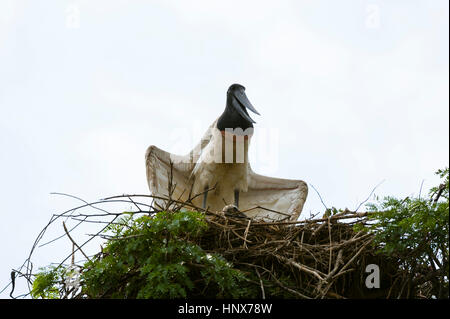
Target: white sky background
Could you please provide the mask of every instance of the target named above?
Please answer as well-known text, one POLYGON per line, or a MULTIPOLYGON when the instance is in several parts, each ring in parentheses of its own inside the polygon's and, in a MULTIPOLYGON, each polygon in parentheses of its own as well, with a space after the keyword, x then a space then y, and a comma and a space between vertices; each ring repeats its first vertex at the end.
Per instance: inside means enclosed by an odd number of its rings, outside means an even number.
MULTIPOLYGON (((8 283, 11 269, 19 267, 27 256, 35 238, 52 215, 78 205, 77 201, 48 194, 52 192, 64 192, 92 201, 111 195, 148 193, 143 155, 150 144, 178 154, 187 153, 207 128, 224 110, 227 87, 233 83, 244 84, 249 99, 262 116, 251 115, 257 122, 250 161, 256 172, 272 176, 304 180, 317 188, 328 206, 355 209, 383 179, 375 194, 402 196, 417 195, 424 179, 423 195, 437 182, 434 171, 449 164, 448 1, 362 1, 110 1, 29 1, 1 0, 0 5, 0 191, 2 202, 0 229, 0 290, 8 283)), ((61 260, 71 249, 70 241, 64 239, 50 247, 38 250, 34 267, 61 260)), ((324 210, 319 198, 311 187, 302 217, 324 210)), ((49 230, 47 240, 62 234, 60 222, 49 230)), ((8 298, 9 288, 0 297, 8 298)))

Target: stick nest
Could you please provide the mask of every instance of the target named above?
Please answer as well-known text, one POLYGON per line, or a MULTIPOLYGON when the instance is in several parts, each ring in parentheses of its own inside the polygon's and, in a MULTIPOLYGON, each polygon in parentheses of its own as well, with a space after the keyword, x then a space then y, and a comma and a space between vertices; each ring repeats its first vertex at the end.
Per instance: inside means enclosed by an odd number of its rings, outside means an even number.
POLYGON ((218 213, 197 207, 190 202, 184 202, 170 198, 165 198, 149 195, 122 195, 104 199, 98 202, 84 204, 58 215, 54 215, 36 240, 29 257, 24 264, 26 271, 16 270, 16 275, 25 277, 31 283, 32 269, 31 256, 48 226, 61 218, 69 218, 79 222, 77 226, 90 221, 102 225, 100 231, 84 242, 77 244, 63 223, 66 236, 73 242, 73 250, 61 264, 72 258, 76 252, 80 252, 89 259, 83 251, 84 247, 92 238, 101 237, 105 229, 116 221, 124 213, 113 213, 98 207, 99 204, 123 202, 131 204, 138 209, 132 213, 152 215, 161 211, 178 211, 183 208, 203 212, 209 226, 202 236, 191 240, 209 253, 219 254, 232 263, 233 267, 249 275, 250 281, 260 289, 262 299, 272 295, 266 292, 275 288, 284 292, 280 295, 292 298, 400 298, 405 296, 404 288, 408 280, 407 272, 401 268, 397 259, 378 253, 378 248, 373 243, 373 235, 364 231, 356 231, 354 225, 369 222, 368 213, 361 213, 345 210, 331 216, 322 218, 311 218, 299 221, 277 221, 271 222, 247 218, 240 213, 218 213), (367 266, 376 265, 379 270, 379 287, 372 287, 367 266), (96 213, 92 214, 74 213, 83 208, 95 209, 96 213), (152 204, 144 204, 142 198, 152 199, 152 204), (95 219, 112 217, 110 221, 101 222, 95 219), (164 205, 154 205, 158 202, 164 205))
POLYGON ((221 214, 206 213, 209 230, 197 243, 205 250, 220 254, 240 269, 257 274, 261 288, 261 296, 265 297, 265 290, 263 282, 271 282, 279 287, 295 298, 381 298, 398 297, 402 295, 401 283, 398 279, 402 272, 394 260, 377 252, 377 247, 372 245, 373 235, 362 231, 354 231, 354 224, 367 222, 367 213, 355 213, 347 210, 327 218, 308 219, 296 222, 267 222, 221 214), (368 288, 366 281, 371 271, 366 272, 366 267, 372 263, 379 267, 381 280, 379 288, 368 288))

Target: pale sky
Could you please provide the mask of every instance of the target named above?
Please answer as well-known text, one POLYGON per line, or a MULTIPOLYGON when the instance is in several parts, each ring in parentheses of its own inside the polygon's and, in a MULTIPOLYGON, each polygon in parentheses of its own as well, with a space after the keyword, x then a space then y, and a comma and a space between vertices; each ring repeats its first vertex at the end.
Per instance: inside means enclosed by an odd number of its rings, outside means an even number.
MULTIPOLYGON (((92 201, 118 194, 149 193, 145 176, 144 156, 146 148, 152 144, 177 154, 187 153, 207 128, 224 111, 227 87, 236 82, 244 85, 249 99, 262 116, 252 115, 256 122, 250 161, 255 172, 271 176, 303 180, 318 189, 327 206, 355 209, 379 182, 384 181, 376 190, 377 195, 409 196, 418 194, 423 180, 423 195, 436 183, 435 170, 449 165, 449 41, 448 1, 403 0, 303 1, 75 1, 36 1, 2 0, 0 4, 0 167, 2 204, 0 230, 0 290, 8 283, 11 269, 19 267, 27 256, 35 238, 53 214, 79 205, 77 201, 49 194, 53 192, 64 192, 92 201)), ((70 251, 70 241, 62 241, 36 251, 35 268, 59 261, 70 251)), ((325 210, 311 186, 302 217, 325 210)), ((48 230, 47 240, 60 235, 63 227, 59 223, 48 230)), ((0 297, 8 298, 9 288, 0 297)))

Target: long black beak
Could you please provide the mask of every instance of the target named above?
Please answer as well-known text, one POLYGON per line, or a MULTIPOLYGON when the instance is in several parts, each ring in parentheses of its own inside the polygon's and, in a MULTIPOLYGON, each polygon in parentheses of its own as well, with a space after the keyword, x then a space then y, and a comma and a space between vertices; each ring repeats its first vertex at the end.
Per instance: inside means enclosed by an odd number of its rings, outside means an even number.
POLYGON ((252 123, 257 123, 247 114, 249 113, 245 110, 248 109, 250 110, 254 113, 260 115, 260 114, 253 106, 248 99, 243 88, 238 90, 234 90, 232 94, 236 98, 232 100, 231 104, 235 109, 243 118, 252 123))

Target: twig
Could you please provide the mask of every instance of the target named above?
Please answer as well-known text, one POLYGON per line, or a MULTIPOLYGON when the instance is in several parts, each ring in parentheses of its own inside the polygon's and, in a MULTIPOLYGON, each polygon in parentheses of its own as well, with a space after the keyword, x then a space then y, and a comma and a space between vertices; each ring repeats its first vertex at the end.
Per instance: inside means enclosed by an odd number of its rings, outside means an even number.
POLYGON ((246 229, 244 233, 244 241, 243 246, 246 248, 248 248, 246 242, 247 244, 247 240, 248 232, 252 221, 251 218, 248 222, 247 228, 246 229))
POLYGON ((368 201, 374 192, 385 180, 383 180, 375 186, 372 190, 369 195, 366 199, 367 200, 365 200, 359 204, 359 205, 355 210, 356 213, 362 205, 368 201))
POLYGON ((256 266, 255 269, 260 282, 261 291, 262 295, 262 299, 265 299, 265 292, 263 282, 261 278, 260 274, 256 266))
POLYGON ((310 184, 311 186, 315 191, 319 197, 319 198, 321 202, 325 208, 325 210, 328 210, 328 207, 327 206, 322 199, 321 195, 320 194, 315 187, 311 184, 310 184))
MULTIPOLYGON (((73 239, 70 235, 66 227, 65 222, 63 222, 63 227, 65 232, 67 236, 73 244, 73 245, 77 247, 77 248, 83 255, 89 262, 90 260, 88 256, 87 256, 81 248, 73 239)), ((72 254, 72 259, 75 253, 75 252, 73 249, 72 254)))
POLYGON ((423 179, 420 186, 418 198, 420 201, 422 190, 422 188, 425 180, 423 179))
POLYGON ((290 214, 285 213, 270 209, 264 207, 257 205, 259 206, 257 206, 244 210, 240 211, 243 213, 256 209, 261 209, 272 212, 289 217, 293 216, 290 214))
POLYGON ((274 256, 283 261, 297 268, 302 271, 306 272, 312 275, 321 281, 323 280, 323 277, 319 275, 318 270, 311 269, 310 267, 303 265, 300 264, 294 261, 282 256, 278 255, 274 255, 274 256))
POLYGON ((341 272, 345 270, 356 258, 362 252, 366 246, 372 242, 373 238, 372 238, 362 245, 362 246, 354 256, 341 268, 341 272))

